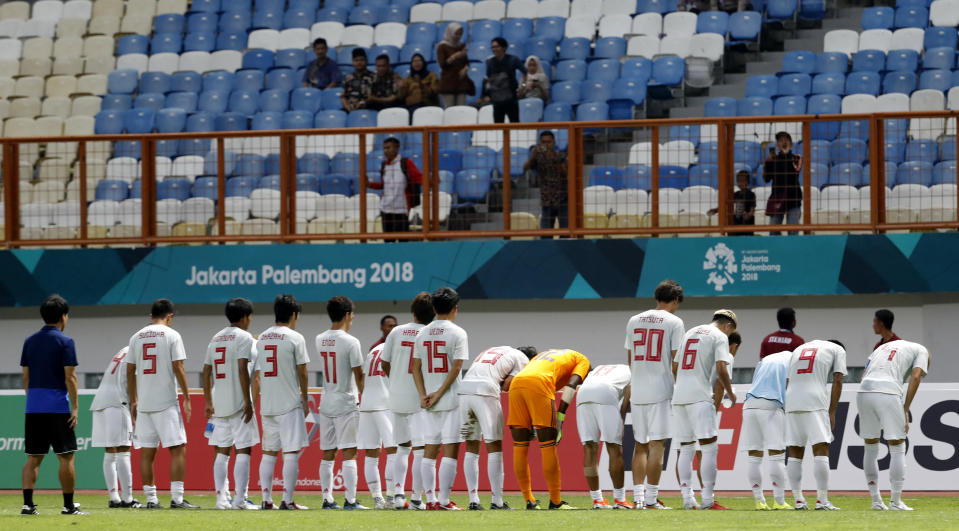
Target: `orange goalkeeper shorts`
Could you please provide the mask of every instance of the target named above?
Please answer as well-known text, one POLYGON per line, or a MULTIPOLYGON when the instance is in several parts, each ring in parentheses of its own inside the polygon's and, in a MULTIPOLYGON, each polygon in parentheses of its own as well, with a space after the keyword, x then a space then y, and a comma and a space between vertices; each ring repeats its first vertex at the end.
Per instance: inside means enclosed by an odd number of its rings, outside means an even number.
POLYGON ((547 427, 556 427, 555 404, 554 399, 545 395, 541 392, 535 390, 520 388, 510 388, 509 396, 508 426, 520 428, 547 427))

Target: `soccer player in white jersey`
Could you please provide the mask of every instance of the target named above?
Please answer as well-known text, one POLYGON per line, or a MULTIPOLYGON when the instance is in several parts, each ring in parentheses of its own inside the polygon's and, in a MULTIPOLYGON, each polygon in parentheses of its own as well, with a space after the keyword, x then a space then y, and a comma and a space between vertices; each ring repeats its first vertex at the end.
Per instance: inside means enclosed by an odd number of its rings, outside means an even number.
POLYGON ((320 478, 324 493, 323 509, 340 509, 333 499, 333 471, 337 450, 342 452, 342 472, 346 495, 343 510, 368 509, 355 501, 358 473, 356 459, 358 423, 358 393, 362 393, 364 382, 363 363, 364 359, 359 340, 349 334, 354 316, 354 306, 351 300, 340 295, 328 300, 326 309, 332 324, 330 329, 318 335, 315 340, 316 349, 323 363, 324 387, 320 405, 320 445, 323 455, 320 470, 320 478))
POLYGON ((475 358, 459 386, 460 416, 463 436, 466 440, 466 450, 463 468, 470 500, 469 510, 483 510, 478 494, 479 482, 479 454, 480 438, 485 439, 487 454, 487 469, 492 495, 490 510, 508 510, 509 506, 502 498, 504 476, 502 444, 504 421, 500 394, 508 390, 513 377, 538 353, 534 347, 513 348, 508 346, 500 346, 485 350, 475 358))
POLYGON ((261 509, 273 509, 272 488, 274 468, 277 455, 282 449, 283 455, 283 496, 279 509, 286 510, 302 510, 308 508, 293 502, 293 496, 298 475, 298 462, 300 450, 308 445, 305 417, 309 414, 308 381, 307 364, 309 360, 305 338, 295 330, 301 311, 301 306, 291 294, 277 296, 274 303, 275 324, 260 334, 255 347, 258 355, 256 366, 260 381, 259 391, 262 426, 262 455, 259 470, 259 478, 262 495, 261 509))
POLYGON ((786 474, 784 433, 785 429, 785 415, 784 410, 786 386, 788 370, 792 354, 790 350, 764 356, 754 371, 751 386, 744 402, 743 411, 741 447, 748 451, 748 479, 752 489, 757 510, 779 510, 792 508, 785 502, 784 495, 786 474), (762 463, 764 450, 769 456, 767 463, 773 490, 774 502, 771 507, 766 502, 763 491, 762 463))
POLYGON ((183 408, 187 422, 192 414, 184 364, 186 357, 181 335, 171 328, 174 314, 174 305, 169 299, 157 299, 151 307, 151 323, 133 335, 128 344, 129 353, 125 358, 131 414, 135 425, 135 444, 142 449, 140 466, 141 478, 148 508, 162 508, 157 497, 154 479, 154 463, 159 443, 170 451, 171 508, 192 509, 199 508, 183 499, 185 468, 185 446, 187 439, 177 397, 177 383, 184 397, 183 408))
POLYGON ((786 424, 786 442, 789 452, 787 471, 797 510, 809 510, 802 492, 802 462, 806 445, 812 445, 814 457, 814 471, 817 487, 816 510, 839 510, 828 499, 829 465, 829 445, 833 438, 832 430, 835 424, 835 413, 841 393, 843 378, 847 372, 846 365, 846 353, 843 345, 835 340, 815 340, 799 346, 792 352, 785 398, 786 424), (831 374, 833 378, 831 394, 827 396, 827 381, 831 374))
POLYGON ((425 510, 427 505, 420 500, 423 489, 422 472, 422 462, 424 451, 422 419, 423 412, 420 406, 419 392, 413 379, 413 353, 416 337, 421 329, 432 321, 435 315, 429 292, 420 292, 411 303, 412 322, 392 328, 386 339, 381 357, 383 370, 389 378, 389 389, 394 441, 398 445, 392 476, 394 497, 393 504, 395 509, 425 510), (404 493, 411 452, 413 456, 412 472, 412 492, 408 503, 404 493))
POLYGON ((632 505, 625 500, 624 471, 622 443, 625 415, 630 402, 631 371, 626 364, 596 366, 588 375, 576 395, 577 429, 584 448, 584 471, 593 501, 593 509, 633 509, 632 505), (609 505, 600 489, 597 466, 600 441, 605 444, 609 458, 609 472, 614 486, 614 505, 609 505))
POLYGON ((729 335, 736 331, 737 321, 735 313, 730 310, 718 310, 713 315, 711 323, 697 326, 687 331, 673 361, 675 383, 672 400, 673 426, 673 440, 681 442, 680 454, 678 463, 681 487, 685 509, 696 509, 700 507, 692 493, 691 482, 693 457, 695 453, 694 443, 698 440, 702 454, 701 463, 703 509, 724 510, 723 506, 715 502, 713 494, 717 473, 718 442, 718 429, 714 399, 714 384, 710 381, 714 371, 718 381, 731 401, 735 404, 736 396, 731 385, 730 368, 734 360, 729 350, 729 335))
POLYGON ((142 504, 133 498, 132 489, 132 474, 130 450, 132 445, 133 429, 127 390, 127 371, 124 362, 129 350, 128 346, 122 349, 112 358, 103 375, 90 408, 92 412, 92 446, 105 448, 103 463, 103 472, 110 499, 109 508, 141 508, 142 504))
POLYGON ((433 292, 431 297, 436 319, 418 333, 414 349, 413 376, 420 398, 420 405, 424 409, 423 422, 425 445, 422 467, 423 478, 427 499, 427 510, 462 510, 448 498, 456 476, 459 445, 463 440, 460 428, 458 390, 463 362, 469 359, 467 332, 454 323, 458 313, 459 296, 452 288, 442 287, 433 292), (443 458, 439 468, 439 492, 437 496, 436 462, 442 444, 443 458))
POLYGON ((633 316, 627 324, 625 346, 632 376, 631 413, 633 435, 636 443, 632 459, 632 478, 635 509, 669 509, 658 500, 659 482, 663 466, 665 443, 670 436, 671 401, 674 380, 672 368, 672 361, 681 343, 685 331, 683 321, 674 315, 683 299, 683 288, 671 280, 664 280, 657 287, 654 293, 657 307, 633 316))
POLYGON ((254 339, 248 331, 253 313, 252 303, 246 299, 235 298, 226 302, 225 313, 229 325, 214 335, 207 349, 202 375, 206 415, 213 425, 213 431, 208 443, 216 448, 213 472, 217 499, 215 509, 247 509, 245 494, 249 482, 250 454, 252 447, 259 443, 259 432, 252 408, 250 369, 254 360, 254 339), (231 505, 227 486, 228 468, 231 447, 237 449, 233 474, 236 484, 237 494, 231 505))
POLYGON ((383 509, 392 508, 392 476, 396 452, 393 435, 392 416, 390 412, 389 378, 383 368, 382 355, 384 344, 380 343, 371 350, 364 363, 364 375, 363 393, 360 397, 358 447, 365 452, 364 474, 368 488, 374 500, 374 509, 383 509), (387 497, 383 498, 382 482, 380 481, 379 460, 381 448, 386 448, 387 457, 385 470, 383 479, 387 489, 387 497))
POLYGON ((864 470, 874 510, 886 510, 878 487, 878 445, 881 431, 889 444, 891 497, 888 509, 908 511, 912 509, 903 502, 901 497, 905 476, 905 441, 909 425, 909 409, 922 379, 928 371, 930 355, 925 347, 917 343, 901 340, 896 340, 881 345, 870 355, 857 395, 857 404, 860 420, 860 434, 865 443, 864 470), (908 387, 903 395, 903 382, 908 376, 908 387))

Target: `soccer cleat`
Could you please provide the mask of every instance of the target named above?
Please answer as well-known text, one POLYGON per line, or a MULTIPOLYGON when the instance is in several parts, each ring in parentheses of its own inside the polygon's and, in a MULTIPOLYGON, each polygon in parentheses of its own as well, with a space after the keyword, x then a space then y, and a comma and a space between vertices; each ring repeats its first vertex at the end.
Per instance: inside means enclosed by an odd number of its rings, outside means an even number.
POLYGON ((807 504, 805 500, 799 500, 794 502, 794 509, 797 510, 810 510, 810 508, 808 504, 807 504))
POLYGON ((479 511, 484 510, 481 504, 475 502, 471 502, 468 507, 468 510, 475 511, 479 511))
POLYGON ((884 511, 890 509, 883 503, 884 502, 880 500, 878 501, 873 501, 871 505, 871 509, 874 510, 884 511))
POLYGON ((817 500, 815 510, 834 510, 838 511, 840 509, 827 500, 825 502, 817 500))
POLYGON ((78 503, 74 503, 74 506, 70 508, 64 507, 61 511, 60 515, 89 515, 89 513, 80 510, 80 506, 78 503))
POLYGON ((770 508, 773 510, 785 510, 794 509, 792 508, 794 507, 789 504, 784 502, 785 503, 779 504, 780 503, 774 501, 773 505, 770 508))
POLYGON ((124 503, 122 501, 118 501, 110 500, 108 506, 108 508, 121 508, 123 507, 122 503, 124 503))
POLYGON ((121 501, 119 506, 122 508, 143 508, 144 506, 142 503, 135 499, 131 499, 129 502, 125 502, 121 501))
POLYGON ((370 510, 369 508, 362 505, 356 501, 352 502, 352 503, 345 500, 343 507, 344 510, 370 510))
POLYGON ((401 510, 409 508, 409 504, 406 500, 405 495, 401 494, 397 494, 392 498, 393 502, 393 508, 396 510, 401 510))
POLYGON ((527 501, 526 504, 526 509, 529 510, 542 510, 541 506, 539 504, 536 500, 531 500, 533 501, 527 501))
POLYGON ((438 502, 427 502, 426 505, 426 510, 429 511, 434 511, 441 510, 438 502))
POLYGON ((690 499, 692 500, 684 500, 683 507, 684 510, 699 510, 701 506, 697 503, 695 499, 690 499))
POLYGON ((232 504, 229 500, 223 499, 225 500, 218 500, 215 505, 215 509, 218 510, 225 510, 230 509, 234 506, 232 504))
POLYGON ((644 503, 642 502, 634 502, 631 507, 635 510, 643 510, 646 508, 644 503))
POLYGON ((145 508, 148 509, 163 509, 163 506, 158 502, 156 502, 148 501, 145 508))
POLYGON ((296 504, 294 501, 289 502, 289 503, 282 500, 278 510, 309 510, 309 507, 296 504))
POLYGON ((504 500, 502 504, 498 505, 491 503, 490 508, 490 510, 514 510, 513 508, 509 506, 507 502, 504 500))
POLYGON ((408 509, 413 510, 428 510, 428 503, 426 503, 421 500, 410 500, 408 509))
POLYGON ((184 499, 178 502, 171 501, 170 506, 171 509, 199 509, 200 507, 191 503, 184 499))
POLYGON ((261 510, 272 510, 276 508, 273 502, 271 501, 263 501, 260 507, 261 510))
POLYGON ((436 503, 438 510, 455 511, 461 511, 462 509, 457 506, 454 502, 450 501, 447 504, 443 505, 439 503, 436 503))
POLYGON ((20 515, 38 515, 40 514, 38 510, 36 505, 30 505, 24 504, 21 511, 20 515))
POLYGON ((767 505, 767 503, 763 501, 762 501, 756 501, 755 510, 762 511, 767 511, 772 509, 767 505))
POLYGON ((655 504, 649 505, 645 505, 641 508, 649 510, 671 510, 672 508, 664 505, 661 501, 657 499, 655 504))
POLYGON ((243 509, 250 510, 259 510, 261 507, 248 498, 239 501, 241 506, 242 504, 243 509))
POLYGON ((549 506, 549 510, 575 510, 576 508, 569 505, 567 502, 563 501, 555 505, 551 500, 549 506))
POLYGON ((891 502, 888 509, 895 511, 913 511, 914 509, 908 506, 900 500, 900 501, 891 502))
POLYGON ((374 500, 374 510, 384 510, 389 508, 386 499, 382 497, 375 497, 374 500))
POLYGON ((613 510, 614 509, 632 510, 634 506, 625 500, 614 500, 614 504, 612 506, 613 510))
POLYGON ((323 504, 321 509, 325 510, 329 509, 330 510, 337 510, 342 508, 334 501, 330 501, 324 500, 323 504))
POLYGON ((712 504, 705 506, 702 507, 702 510, 728 510, 727 508, 718 503, 714 501, 712 504))
POLYGON ((607 510, 612 508, 605 499, 600 500, 594 500, 592 504, 592 509, 597 510, 607 510))

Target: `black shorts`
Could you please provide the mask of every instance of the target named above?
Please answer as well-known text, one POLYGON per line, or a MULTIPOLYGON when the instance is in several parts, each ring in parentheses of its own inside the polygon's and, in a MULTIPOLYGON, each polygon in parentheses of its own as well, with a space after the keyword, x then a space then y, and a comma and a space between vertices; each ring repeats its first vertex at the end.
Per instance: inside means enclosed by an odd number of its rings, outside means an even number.
POLYGON ((25 452, 29 455, 47 455, 51 446, 55 454, 63 454, 77 451, 77 442, 74 430, 69 427, 70 414, 52 413, 26 413, 25 418, 25 452))

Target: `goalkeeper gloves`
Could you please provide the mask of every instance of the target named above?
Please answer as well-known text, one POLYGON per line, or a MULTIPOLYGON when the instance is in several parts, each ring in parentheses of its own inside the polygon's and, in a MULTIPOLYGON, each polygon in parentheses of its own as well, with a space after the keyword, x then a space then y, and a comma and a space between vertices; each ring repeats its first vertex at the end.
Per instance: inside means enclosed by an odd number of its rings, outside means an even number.
POLYGON ((562 438, 562 426, 566 416, 565 413, 557 413, 557 422, 558 420, 557 431, 556 444, 559 444, 562 438))

